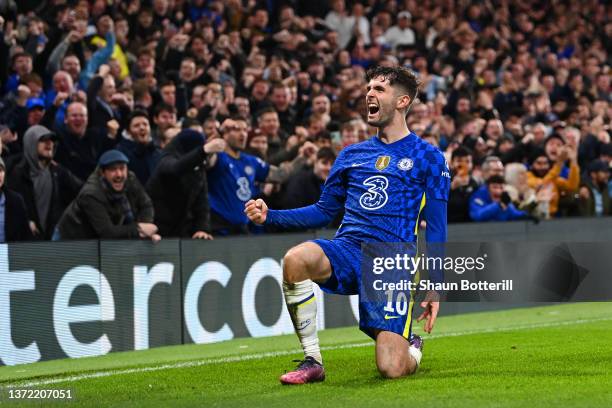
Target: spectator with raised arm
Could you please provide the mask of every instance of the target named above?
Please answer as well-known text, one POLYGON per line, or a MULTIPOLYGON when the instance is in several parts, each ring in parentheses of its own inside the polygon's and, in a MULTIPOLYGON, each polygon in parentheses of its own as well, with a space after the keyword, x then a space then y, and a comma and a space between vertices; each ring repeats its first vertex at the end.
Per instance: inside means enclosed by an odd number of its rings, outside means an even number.
POLYGON ((150 179, 147 185, 147 190, 154 204, 156 216, 155 224, 159 226, 159 233, 164 236, 200 239, 212 239, 210 220, 210 209, 208 195, 208 185, 206 169, 208 155, 222 152, 225 148, 226 143, 223 139, 217 138, 205 144, 205 139, 202 133, 189 129, 184 129, 165 147, 155 172, 150 179))
POLYGON ((292 173, 301 168, 309 159, 313 158, 316 152, 316 148, 312 143, 307 143, 301 148, 297 158, 291 162, 279 167, 271 165, 256 157, 243 152, 246 146, 248 131, 247 122, 239 117, 234 119, 226 119, 221 127, 222 136, 226 143, 225 150, 219 153, 213 154, 207 162, 212 229, 213 235, 223 235, 248 233, 248 220, 243 211, 245 203, 258 195, 259 189, 258 183, 284 183, 292 173))

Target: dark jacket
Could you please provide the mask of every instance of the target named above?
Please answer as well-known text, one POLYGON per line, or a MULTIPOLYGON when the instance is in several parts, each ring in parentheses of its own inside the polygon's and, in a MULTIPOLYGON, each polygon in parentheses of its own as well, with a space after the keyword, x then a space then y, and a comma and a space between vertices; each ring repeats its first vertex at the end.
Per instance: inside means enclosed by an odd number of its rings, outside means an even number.
POLYGON ((471 220, 469 212, 469 203, 471 194, 478 189, 478 184, 471 176, 467 185, 450 190, 447 211, 448 223, 466 222, 470 222, 471 220))
POLYGON ((87 90, 87 104, 89 121, 87 127, 102 130, 107 130, 107 122, 113 119, 117 120, 121 127, 127 119, 129 115, 129 109, 125 107, 121 107, 118 111, 113 108, 98 97, 98 94, 103 85, 104 79, 99 76, 95 76, 89 83, 87 90))
POLYGON ((7 181, 7 186, 20 194, 25 202, 28 220, 34 221, 41 235, 34 237, 35 239, 46 240, 50 240, 53 234, 54 229, 67 206, 74 200, 84 182, 75 176, 67 169, 55 162, 50 163, 50 167, 53 183, 53 190, 50 208, 45 225, 41 225, 41 221, 36 208, 36 201, 33 184, 30 174, 30 167, 25 157, 12 169, 7 181))
POLYGON ((124 191, 134 216, 134 221, 124 225, 125 218, 123 209, 111 190, 104 182, 97 169, 89 178, 75 200, 67 207, 58 224, 60 239, 116 239, 139 238, 137 226, 138 222, 152 223, 154 218, 154 212, 151 200, 134 174, 129 172, 124 191))
POLYGON ((116 149, 124 153, 129 158, 128 169, 134 173, 142 184, 146 185, 150 177, 153 173, 158 163, 161 156, 161 151, 156 147, 152 141, 144 145, 122 137, 119 143, 117 144, 116 149))
POLYGON ((210 214, 206 170, 206 156, 202 148, 204 138, 200 135, 202 145, 195 134, 199 134, 192 130, 184 130, 175 137, 164 150, 157 167, 147 185, 147 190, 154 204, 156 217, 155 222, 162 236, 190 238, 197 231, 203 231, 210 232, 210 214))
MULTIPOLYGON (((298 208, 314 204, 319 200, 323 188, 324 182, 315 175, 312 167, 305 167, 290 177, 284 192, 283 208, 288 209, 298 208)), ((344 214, 344 210, 337 214, 327 227, 336 228, 341 224, 344 214)), ((278 231, 274 228, 268 228, 268 231, 273 232, 278 231)))
POLYGON ((6 242, 21 241, 26 241, 32 239, 31 231, 29 227, 25 204, 21 195, 4 187, 0 188, 0 194, 4 194, 6 198, 5 207, 5 223, 4 225, 6 242))
POLYGON ((284 197, 283 207, 289 209, 302 207, 316 203, 318 201, 321 194, 322 188, 324 182, 313 173, 313 169, 310 167, 301 170, 290 178, 287 184, 284 197))
POLYGON ((597 188, 590 178, 585 178, 580 185, 589 189, 589 199, 580 199, 579 206, 579 211, 581 216, 597 216, 595 205, 595 194, 601 194, 602 215, 612 215, 612 205, 607 184, 602 188, 597 188))
POLYGON ((60 134, 60 138, 55 156, 55 160, 71 171, 74 175, 83 180, 87 180, 96 167, 99 156, 106 151, 114 148, 117 143, 116 139, 112 139, 107 136, 106 130, 88 129, 83 137, 67 132, 60 134))

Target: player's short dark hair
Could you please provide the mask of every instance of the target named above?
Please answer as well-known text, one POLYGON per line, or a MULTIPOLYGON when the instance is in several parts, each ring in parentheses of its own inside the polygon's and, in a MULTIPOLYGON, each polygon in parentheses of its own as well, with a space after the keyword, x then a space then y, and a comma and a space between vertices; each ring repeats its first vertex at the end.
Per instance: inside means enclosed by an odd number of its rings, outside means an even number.
POLYGON ((332 162, 333 163, 334 162, 336 158, 336 154, 334 152, 332 148, 327 147, 323 147, 318 150, 316 157, 316 160, 328 160, 332 162))
POLYGON ((378 77, 382 77, 387 80, 392 87, 400 87, 410 98, 412 103, 416 98, 419 88, 421 84, 415 73, 407 68, 403 67, 391 67, 377 66, 369 69, 366 73, 366 82, 378 77))
POLYGON ((472 156, 472 151, 468 148, 464 146, 460 146, 453 150, 453 151, 451 155, 451 160, 453 160, 456 158, 460 158, 470 156, 472 156))
POLYGON ((492 175, 486 180, 486 184, 488 185, 493 184, 505 184, 505 180, 503 176, 499 175, 492 175))

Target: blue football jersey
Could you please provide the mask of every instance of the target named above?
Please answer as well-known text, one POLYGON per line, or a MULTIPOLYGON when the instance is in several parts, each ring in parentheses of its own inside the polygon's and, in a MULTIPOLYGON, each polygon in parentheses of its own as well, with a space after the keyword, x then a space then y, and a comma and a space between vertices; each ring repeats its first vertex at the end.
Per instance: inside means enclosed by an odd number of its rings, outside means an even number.
POLYGON ((326 181, 320 200, 314 206, 296 210, 286 210, 270 211, 266 222, 271 224, 309 227, 314 223, 308 220, 319 214, 324 214, 322 223, 333 216, 344 207, 345 213, 341 226, 336 234, 337 238, 345 237, 367 242, 373 241, 386 242, 415 242, 419 217, 428 199, 447 201, 450 187, 450 172, 443 154, 435 147, 423 140, 412 132, 405 137, 393 143, 388 144, 375 137, 363 142, 349 146, 341 151, 326 181))
POLYGON ((230 223, 235 225, 248 224, 248 219, 244 213, 245 203, 256 195, 257 188, 255 182, 263 182, 267 177, 269 170, 269 165, 259 158, 242 152, 237 160, 225 153, 217 153, 217 160, 214 166, 207 171, 210 208, 230 223))
POLYGON ((367 141, 350 146, 342 150, 327 180, 321 201, 328 200, 332 203, 345 197, 345 215, 336 237, 350 236, 367 241, 400 242, 415 242, 419 216, 428 199, 437 199, 447 201, 450 187, 450 172, 443 154, 435 147, 423 140, 413 133, 393 143, 386 144, 377 137, 373 137, 367 141))

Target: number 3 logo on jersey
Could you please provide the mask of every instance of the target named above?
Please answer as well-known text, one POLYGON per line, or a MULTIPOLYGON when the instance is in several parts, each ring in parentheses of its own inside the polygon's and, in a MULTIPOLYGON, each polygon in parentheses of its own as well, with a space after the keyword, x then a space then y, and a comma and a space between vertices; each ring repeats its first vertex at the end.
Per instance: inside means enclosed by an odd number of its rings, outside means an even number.
POLYGON ((362 194, 359 201, 361 207, 367 210, 375 210, 384 206, 388 200, 388 196, 386 190, 388 187, 388 179, 384 176, 377 175, 367 178, 363 183, 363 185, 368 187, 368 191, 362 194))
POLYGON ((242 201, 248 201, 251 197, 251 191, 248 178, 244 177, 241 177, 237 179, 238 190, 236 190, 236 194, 238 198, 242 201))

